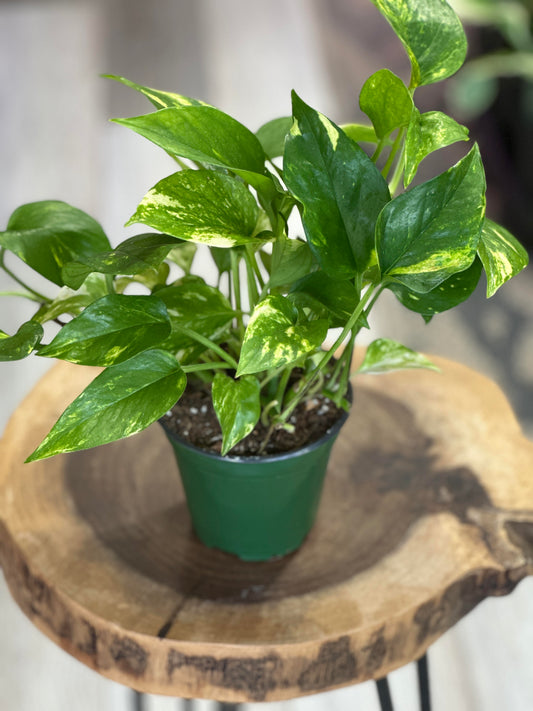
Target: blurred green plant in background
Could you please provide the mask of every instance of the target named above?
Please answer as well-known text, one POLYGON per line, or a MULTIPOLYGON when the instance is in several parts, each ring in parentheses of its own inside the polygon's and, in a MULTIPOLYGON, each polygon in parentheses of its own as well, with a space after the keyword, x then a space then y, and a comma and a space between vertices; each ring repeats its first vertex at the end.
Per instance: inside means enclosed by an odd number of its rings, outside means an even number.
POLYGON ((480 55, 470 59, 449 87, 449 99, 453 106, 464 118, 473 118, 484 112, 492 105, 498 94, 501 79, 508 77, 520 77, 530 83, 529 102, 533 116, 533 0, 452 0, 451 3, 466 24, 481 28, 482 42, 493 34, 488 46, 502 44, 486 51, 482 45, 480 55), (500 43, 494 35, 500 35, 500 43))
POLYGON ((533 252, 533 212, 530 206, 533 189, 533 175, 531 168, 533 161, 533 0, 450 0, 452 5, 467 26, 470 50, 467 62, 449 84, 445 103, 463 121, 468 121, 473 135, 482 148, 491 154, 485 165, 493 216, 502 221, 518 236, 529 252, 533 252))

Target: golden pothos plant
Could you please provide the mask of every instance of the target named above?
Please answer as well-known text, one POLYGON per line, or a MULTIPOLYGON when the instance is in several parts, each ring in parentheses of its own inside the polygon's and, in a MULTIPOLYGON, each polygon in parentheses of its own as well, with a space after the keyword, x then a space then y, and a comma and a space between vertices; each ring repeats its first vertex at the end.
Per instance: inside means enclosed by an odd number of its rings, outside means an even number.
MULTIPOLYGON (((175 159, 179 169, 156 184, 143 198, 127 224, 139 223, 152 229, 125 240, 113 248, 100 225, 91 216, 61 201, 29 203, 15 210, 0 237, 0 265, 23 290, 14 292, 37 303, 35 314, 11 337, 0 331, 0 360, 17 360, 34 352, 39 356, 104 368, 66 410, 28 461, 102 444, 137 433, 159 418, 180 399, 189 377, 212 382, 213 405, 222 426, 224 455, 253 429, 260 417, 273 428, 291 428, 290 417, 298 403, 318 391, 345 408, 354 342, 381 293, 388 288, 405 307, 420 314, 426 321, 470 297, 485 270, 488 297, 527 264, 527 253, 511 234, 485 217, 485 175, 477 144, 456 164, 428 181, 411 187, 421 161, 434 151, 458 141, 468 141, 468 130, 440 111, 420 113, 414 100, 417 88, 452 76, 465 61, 466 41, 460 21, 445 0, 373 0, 407 50, 412 70, 408 85, 386 68, 371 75, 360 91, 359 105, 371 122, 339 126, 292 93, 292 116, 274 119, 254 133, 227 114, 199 100, 141 86, 121 77, 110 77, 148 97, 156 109, 146 115, 114 120, 158 145, 175 159), (218 285, 211 285, 193 271, 198 244, 207 245, 218 270, 218 285), (60 289, 41 294, 16 275, 16 256, 60 289), (300 212, 303 234, 289 234, 289 217, 294 210, 300 212), (49 343, 43 340, 43 324, 53 320, 61 327, 49 343), (130 283, 143 284, 146 294, 128 293, 130 283), (330 329, 340 329, 329 348, 323 347, 330 329), (177 265, 182 275, 170 277, 170 265, 177 265), (337 361, 332 356, 344 343, 344 349, 337 361)), ((393 368, 432 367, 425 357, 395 342, 381 338, 371 344, 359 372, 382 372, 393 368)))

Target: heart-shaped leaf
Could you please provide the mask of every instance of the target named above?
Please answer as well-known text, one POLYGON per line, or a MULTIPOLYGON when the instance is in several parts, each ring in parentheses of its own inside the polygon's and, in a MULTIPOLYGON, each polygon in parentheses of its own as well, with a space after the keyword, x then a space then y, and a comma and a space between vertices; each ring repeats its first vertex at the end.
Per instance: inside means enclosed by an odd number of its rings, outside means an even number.
POLYGON ((477 144, 465 158, 441 175, 398 196, 385 207, 379 217, 376 229, 376 245, 379 263, 382 274, 393 278, 415 292, 422 293, 430 291, 453 274, 467 269, 473 262, 477 249, 485 207, 485 177, 477 144))
POLYGON ((471 266, 464 271, 454 274, 440 284, 433 290, 423 294, 414 292, 399 283, 392 283, 387 286, 405 307, 412 311, 421 314, 425 321, 429 322, 433 316, 456 306, 468 299, 474 291, 479 281, 482 269, 481 261, 477 256, 471 266))
POLYGON ((254 197, 241 181, 233 177, 212 171, 204 170, 186 170, 175 173, 159 182, 148 192, 127 224, 140 222, 178 238, 220 247, 227 247, 258 242, 254 233, 259 214, 259 209, 254 197))
POLYGON ((10 361, 19 360, 24 358, 31 354, 40 341, 43 336, 43 329, 40 324, 33 320, 22 324, 15 335, 9 336, 0 330, 0 361, 10 361))
POLYGON ((406 187, 411 183, 415 176, 419 165, 424 158, 434 151, 459 141, 467 141, 469 137, 469 132, 467 128, 459 124, 450 117, 440 111, 433 111, 422 114, 415 108, 408 128, 405 145, 405 168, 404 183, 406 187))
POLYGON ((509 231, 489 219, 485 219, 478 248, 478 252, 487 276, 487 298, 491 297, 505 282, 517 274, 528 265, 529 257, 524 248, 509 231))
POLYGON ((181 396, 186 386, 186 377, 175 358, 165 351, 149 349, 120 364, 109 367, 96 377, 78 397, 67 407, 45 439, 28 458, 27 462, 43 459, 60 453, 82 450, 108 443, 134 434, 144 429, 159 418, 174 405, 181 396))
POLYGON ((191 105, 178 107, 164 108, 152 113, 132 118, 114 119, 116 123, 126 126, 151 141, 171 154, 210 165, 230 169, 256 188, 268 194, 275 194, 276 188, 271 177, 265 174, 265 154, 258 138, 248 129, 232 117, 210 106, 191 105))
POLYGON ((237 376, 255 373, 271 368, 294 363, 302 356, 316 349, 323 343, 328 331, 328 322, 323 319, 299 322, 297 309, 287 298, 279 295, 269 295, 255 307, 249 322, 243 340, 237 376))
POLYGON ((378 139, 386 137, 394 130, 409 123, 413 109, 413 101, 410 93, 401 79, 387 69, 381 69, 369 77, 361 89, 359 103, 361 110, 371 119, 378 139))
POLYGON ((112 294, 103 297, 91 304, 75 318, 64 325, 49 345, 39 348, 39 355, 86 365, 107 366, 122 362, 142 351, 152 348, 161 342, 169 335, 171 328, 170 321, 164 303, 154 296, 145 296, 112 294))
POLYGON ((223 456, 242 439, 252 432, 259 419, 261 410, 260 401, 260 387, 259 382, 254 376, 246 376, 236 380, 218 371, 214 378, 212 388, 213 405, 222 429, 223 439, 221 452, 223 456))
POLYGON ((0 246, 13 252, 37 272, 59 286, 64 286, 61 270, 66 263, 91 256, 112 248, 100 225, 86 213, 61 201, 41 201, 20 206, 10 217, 6 231, 0 233, 0 246))
POLYGON ((355 143, 336 125, 307 105, 293 91, 293 104, 294 122, 285 146, 284 163, 284 178, 288 188, 303 206, 302 219, 308 241, 322 268, 333 278, 347 278, 363 272, 370 261, 374 243, 374 228, 379 212, 390 199, 388 186, 374 164, 359 146, 355 143))
POLYGON ((429 84, 445 79, 455 73, 462 65, 466 56, 467 45, 465 34, 460 21, 454 11, 445 0, 372 0, 391 25, 404 46, 411 61, 412 71, 411 83, 413 87, 429 84))
POLYGON ((431 369, 439 372, 439 368, 423 355, 410 349, 395 341, 388 339, 381 338, 374 341, 368 346, 362 365, 358 369, 357 373, 374 374, 380 374, 394 370, 418 368, 431 369))

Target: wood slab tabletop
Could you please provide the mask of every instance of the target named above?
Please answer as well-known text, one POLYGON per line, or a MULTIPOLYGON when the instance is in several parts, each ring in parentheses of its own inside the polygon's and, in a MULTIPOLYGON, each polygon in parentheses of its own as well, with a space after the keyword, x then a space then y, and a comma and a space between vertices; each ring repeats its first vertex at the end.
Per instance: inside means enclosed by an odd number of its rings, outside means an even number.
POLYGON ((54 367, 14 413, 0 445, 0 559, 10 590, 23 612, 55 643, 103 675, 144 692, 231 702, 279 700, 318 692, 379 677, 421 656, 427 647, 486 596, 508 594, 522 578, 533 572, 533 443, 525 439, 505 397, 493 382, 464 366, 435 358, 442 372, 410 371, 355 378, 353 410, 334 448, 317 522, 299 552, 265 563, 248 563, 202 545, 193 533, 172 451, 158 423, 123 442, 25 465, 25 460, 66 406, 96 374, 96 370, 62 363, 54 367))

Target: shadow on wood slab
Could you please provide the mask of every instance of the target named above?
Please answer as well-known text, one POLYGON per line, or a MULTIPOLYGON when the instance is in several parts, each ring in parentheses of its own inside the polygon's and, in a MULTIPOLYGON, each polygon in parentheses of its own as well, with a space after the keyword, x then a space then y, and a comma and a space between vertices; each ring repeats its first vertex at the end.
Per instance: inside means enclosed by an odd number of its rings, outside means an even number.
POLYGON ((399 546, 413 523, 421 516, 445 511, 453 513, 462 523, 469 523, 467 510, 493 507, 490 499, 472 471, 464 467, 440 468, 434 452, 434 443, 417 424, 413 413, 403 404, 385 395, 361 388, 357 390, 353 413, 337 442, 326 481, 324 496, 316 525, 299 551, 283 558, 261 563, 242 562, 235 557, 203 546, 194 534, 170 448, 163 442, 149 442, 151 457, 124 455, 125 448, 134 445, 132 441, 69 456, 66 467, 66 483, 80 514, 106 546, 138 572, 186 596, 217 601, 264 602, 307 593, 340 583, 373 566, 399 546), (367 427, 372 428, 372 441, 367 441, 367 427), (284 574, 289 565, 290 575, 284 574))

